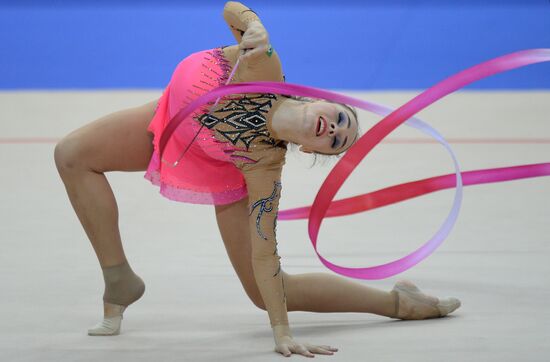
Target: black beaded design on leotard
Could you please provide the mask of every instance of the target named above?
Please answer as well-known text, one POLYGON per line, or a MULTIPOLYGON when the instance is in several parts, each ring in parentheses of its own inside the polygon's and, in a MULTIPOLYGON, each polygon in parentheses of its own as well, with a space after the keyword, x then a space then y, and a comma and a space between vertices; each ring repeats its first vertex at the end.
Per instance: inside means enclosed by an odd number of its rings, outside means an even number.
POLYGON ((209 129, 213 129, 231 143, 237 146, 244 146, 248 152, 251 144, 257 139, 262 143, 266 143, 270 145, 276 145, 276 140, 271 137, 267 127, 266 115, 273 105, 273 101, 277 99, 276 95, 272 94, 262 94, 258 95, 247 95, 237 98, 229 98, 227 103, 222 107, 212 112, 201 115, 198 120, 209 129), (221 123, 231 127, 217 127, 221 123))
POLYGON ((260 226, 261 218, 264 212, 271 212, 273 209, 273 201, 280 197, 281 183, 277 181, 274 182, 274 187, 273 191, 271 195, 265 198, 261 199, 257 201, 251 205, 250 216, 253 212, 258 206, 259 208, 258 214, 256 218, 256 226, 258 234, 265 240, 269 239, 262 233, 260 226))
MULTIPOLYGON (((256 227, 258 235, 265 240, 269 240, 262 231, 261 228, 261 219, 264 213, 269 213, 274 210, 274 206, 273 202, 279 198, 282 186, 280 181, 275 181, 273 190, 271 194, 267 197, 258 200, 251 205, 250 216, 257 207, 258 209, 258 213, 256 217, 256 227)), ((277 217, 275 217, 273 227, 273 236, 275 240, 274 250, 273 255, 277 255, 277 247, 278 243, 276 239, 276 229, 277 217)), ((283 293, 283 303, 285 303, 287 298, 286 295, 286 291, 284 287, 284 279, 282 276, 281 278, 283 293)), ((276 277, 281 271, 281 266, 280 259, 279 257, 278 267, 276 271, 271 277, 276 277)))

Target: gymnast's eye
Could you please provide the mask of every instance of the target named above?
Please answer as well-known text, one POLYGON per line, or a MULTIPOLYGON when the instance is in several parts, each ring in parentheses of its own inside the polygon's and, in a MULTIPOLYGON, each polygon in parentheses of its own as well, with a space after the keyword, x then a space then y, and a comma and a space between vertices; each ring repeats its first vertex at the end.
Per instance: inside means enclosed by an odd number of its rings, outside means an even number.
POLYGON ((333 139, 333 141, 331 146, 332 148, 336 148, 336 147, 339 143, 338 137, 336 135, 333 139))
POLYGON ((338 117, 338 125, 341 125, 344 119, 344 117, 343 112, 339 112, 338 117))

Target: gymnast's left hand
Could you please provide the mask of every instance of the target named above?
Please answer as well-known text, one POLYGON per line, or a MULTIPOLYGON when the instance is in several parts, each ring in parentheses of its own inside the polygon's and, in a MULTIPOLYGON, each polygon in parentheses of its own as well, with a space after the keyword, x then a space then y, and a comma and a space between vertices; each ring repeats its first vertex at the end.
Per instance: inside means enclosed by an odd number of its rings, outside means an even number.
POLYGON ((290 357, 292 353, 299 354, 303 355, 307 357, 315 357, 313 353, 320 354, 329 355, 333 355, 338 349, 330 346, 324 345, 314 345, 306 343, 300 343, 296 341, 290 336, 282 336, 276 338, 276 345, 274 350, 282 354, 286 357, 290 357))
POLYGON ((239 46, 241 53, 241 60, 249 60, 258 56, 260 56, 264 53, 269 49, 269 37, 267 32, 263 25, 258 21, 252 21, 248 26, 241 39, 239 46))

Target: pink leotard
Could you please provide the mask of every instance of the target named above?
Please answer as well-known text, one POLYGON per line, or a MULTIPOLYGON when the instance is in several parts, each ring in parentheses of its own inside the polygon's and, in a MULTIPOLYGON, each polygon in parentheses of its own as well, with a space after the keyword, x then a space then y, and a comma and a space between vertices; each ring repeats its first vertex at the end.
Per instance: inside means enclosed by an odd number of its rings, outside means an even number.
MULTIPOLYGON (((285 159, 287 142, 275 138, 271 123, 274 114, 286 97, 274 94, 237 94, 222 98, 212 110, 212 103, 204 109, 200 109, 183 121, 167 143, 163 156, 164 162, 159 159, 159 141, 163 131, 172 117, 195 98, 226 82, 232 67, 238 55, 238 46, 199 51, 188 56, 178 64, 158 103, 154 116, 147 129, 154 134, 153 142, 154 151, 145 175, 146 179, 159 186, 161 194, 171 200, 202 204, 228 204, 248 197, 250 234, 254 275, 266 307, 272 325, 288 325, 286 298, 277 247, 275 231, 279 200, 281 193, 281 174, 285 159), (192 144, 175 168, 169 165, 178 159, 188 144, 192 144), (198 137, 190 143, 198 131, 198 137)), ((261 53, 239 66, 231 82, 260 81, 284 81, 280 60, 274 51, 271 56, 261 53)), ((250 21, 259 20, 254 12, 237 2, 228 2, 224 9, 224 17, 238 42, 250 21)))

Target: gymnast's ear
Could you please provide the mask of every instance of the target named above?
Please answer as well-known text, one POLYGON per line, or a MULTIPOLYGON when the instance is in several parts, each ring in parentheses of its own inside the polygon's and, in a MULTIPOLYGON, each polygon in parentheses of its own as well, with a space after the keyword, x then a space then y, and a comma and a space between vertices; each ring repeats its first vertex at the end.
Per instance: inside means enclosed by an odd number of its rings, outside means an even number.
POLYGON ((299 151, 306 153, 313 153, 313 151, 305 146, 302 145, 299 147, 299 151))

